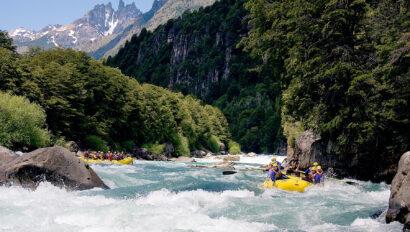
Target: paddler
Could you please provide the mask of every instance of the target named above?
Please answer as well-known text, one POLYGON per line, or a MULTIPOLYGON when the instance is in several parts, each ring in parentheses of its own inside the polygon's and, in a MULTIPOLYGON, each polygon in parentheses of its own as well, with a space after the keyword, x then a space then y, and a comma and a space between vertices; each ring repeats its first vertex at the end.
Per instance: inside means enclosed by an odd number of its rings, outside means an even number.
POLYGON ((299 176, 299 159, 297 154, 289 163, 289 165, 288 169, 286 173, 288 174, 292 174, 293 173, 297 176, 299 176))
POLYGON ((269 176, 273 182, 281 177, 281 170, 280 172, 279 168, 277 164, 272 164, 274 165, 270 165, 269 174, 269 176))
POLYGON ((319 183, 323 183, 325 178, 325 176, 321 166, 317 166, 317 174, 319 177, 319 183))
POLYGON ((278 166, 279 170, 283 169, 282 165, 281 167, 281 162, 277 161, 276 157, 273 157, 271 160, 270 164, 268 165, 272 165, 276 163, 278 166))

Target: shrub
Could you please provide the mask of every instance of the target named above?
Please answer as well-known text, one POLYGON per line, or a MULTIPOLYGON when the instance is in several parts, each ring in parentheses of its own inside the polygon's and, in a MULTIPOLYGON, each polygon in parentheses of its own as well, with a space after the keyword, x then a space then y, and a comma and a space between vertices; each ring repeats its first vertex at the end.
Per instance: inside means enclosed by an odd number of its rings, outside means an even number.
POLYGON ((180 134, 174 134, 171 138, 172 141, 171 141, 174 146, 175 151, 174 156, 184 156, 189 157, 190 155, 189 143, 187 138, 180 134))
POLYGON ((232 154, 237 154, 241 153, 241 149, 239 144, 237 142, 230 140, 232 141, 229 141, 228 145, 229 149, 229 153, 232 154))
POLYGON ((220 143, 221 143, 218 137, 217 137, 213 135, 211 135, 208 139, 207 143, 207 147, 210 151, 215 152, 213 153, 219 152, 220 148, 220 143))
POLYGON ((39 105, 29 102, 29 100, 24 97, 18 96, 14 96, 10 94, 0 92, 0 145, 8 147, 16 147, 25 146, 31 148, 39 148, 50 144, 50 135, 46 128, 46 116, 44 111, 39 105))
POLYGON ((155 154, 160 154, 164 153, 165 149, 165 145, 163 144, 156 144, 148 143, 143 145, 142 144, 142 148, 144 148, 148 149, 149 152, 155 154))
POLYGON ((87 148, 96 150, 97 151, 101 151, 106 152, 109 150, 107 144, 108 143, 99 137, 94 135, 89 135, 91 136, 87 136, 84 140, 84 144, 87 148))
POLYGON ((132 140, 128 140, 121 143, 122 150, 123 149, 128 152, 131 152, 134 147, 136 146, 134 142, 132 140))

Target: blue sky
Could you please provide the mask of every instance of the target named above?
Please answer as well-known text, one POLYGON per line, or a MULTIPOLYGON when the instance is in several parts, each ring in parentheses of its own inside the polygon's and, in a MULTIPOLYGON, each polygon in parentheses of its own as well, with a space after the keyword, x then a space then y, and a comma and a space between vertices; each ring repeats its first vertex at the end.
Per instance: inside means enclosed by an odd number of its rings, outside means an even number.
MULTIPOLYGON (((117 9, 120 0, 41 0, 1 0, 0 15, 0 30, 6 30, 8 31, 20 27, 25 27, 23 28, 38 30, 49 24, 59 24, 63 25, 68 24, 84 15, 97 4, 106 3, 111 2, 114 9, 117 9)), ((143 12, 147 11, 152 7, 153 0, 124 0, 125 4, 135 2, 136 6, 143 12)))

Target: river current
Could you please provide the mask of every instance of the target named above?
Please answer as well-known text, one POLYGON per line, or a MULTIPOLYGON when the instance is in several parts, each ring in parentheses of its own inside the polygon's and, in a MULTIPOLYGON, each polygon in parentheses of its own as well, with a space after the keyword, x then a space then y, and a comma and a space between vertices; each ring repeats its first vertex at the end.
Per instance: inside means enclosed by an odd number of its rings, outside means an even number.
MULTIPOLYGON (((402 225, 398 223, 385 224, 384 217, 387 208, 390 191, 390 185, 358 181, 359 186, 353 186, 340 182, 328 180, 323 187, 316 186, 303 193, 282 191, 277 189, 262 190, 257 185, 265 180, 266 172, 248 172, 222 176, 222 170, 189 168, 189 164, 202 165, 213 165, 221 160, 211 159, 198 159, 196 163, 158 162, 136 161, 131 165, 92 165, 92 167, 111 189, 107 190, 97 189, 73 192, 58 188, 48 183, 43 183, 34 191, 16 187, 0 187, 0 231, 158 231, 232 231, 236 232, 247 231, 401 231, 402 225)), ((241 157, 236 169, 256 168, 263 164, 269 163, 271 156, 261 155, 255 157, 241 157)))

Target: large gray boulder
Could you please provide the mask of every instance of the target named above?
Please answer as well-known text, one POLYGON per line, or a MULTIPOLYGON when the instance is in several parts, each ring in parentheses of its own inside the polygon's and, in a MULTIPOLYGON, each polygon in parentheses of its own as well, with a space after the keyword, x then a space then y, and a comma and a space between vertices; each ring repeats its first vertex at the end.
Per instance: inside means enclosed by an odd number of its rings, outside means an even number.
POLYGON ((405 230, 410 230, 410 150, 402 155, 399 162, 398 170, 392 182, 391 189, 391 193, 389 201, 389 209, 386 215, 386 222, 389 223, 393 221, 398 221, 405 224, 405 230))
POLYGON ((106 189, 108 188, 92 169, 83 161, 76 157, 73 153, 62 147, 56 146, 57 147, 42 148, 26 154, 15 159, 9 163, 0 177, 0 182, 10 184, 18 184, 24 187, 32 188, 36 188, 40 182, 47 181, 58 187, 64 187, 70 190, 83 190, 97 187, 106 189))

